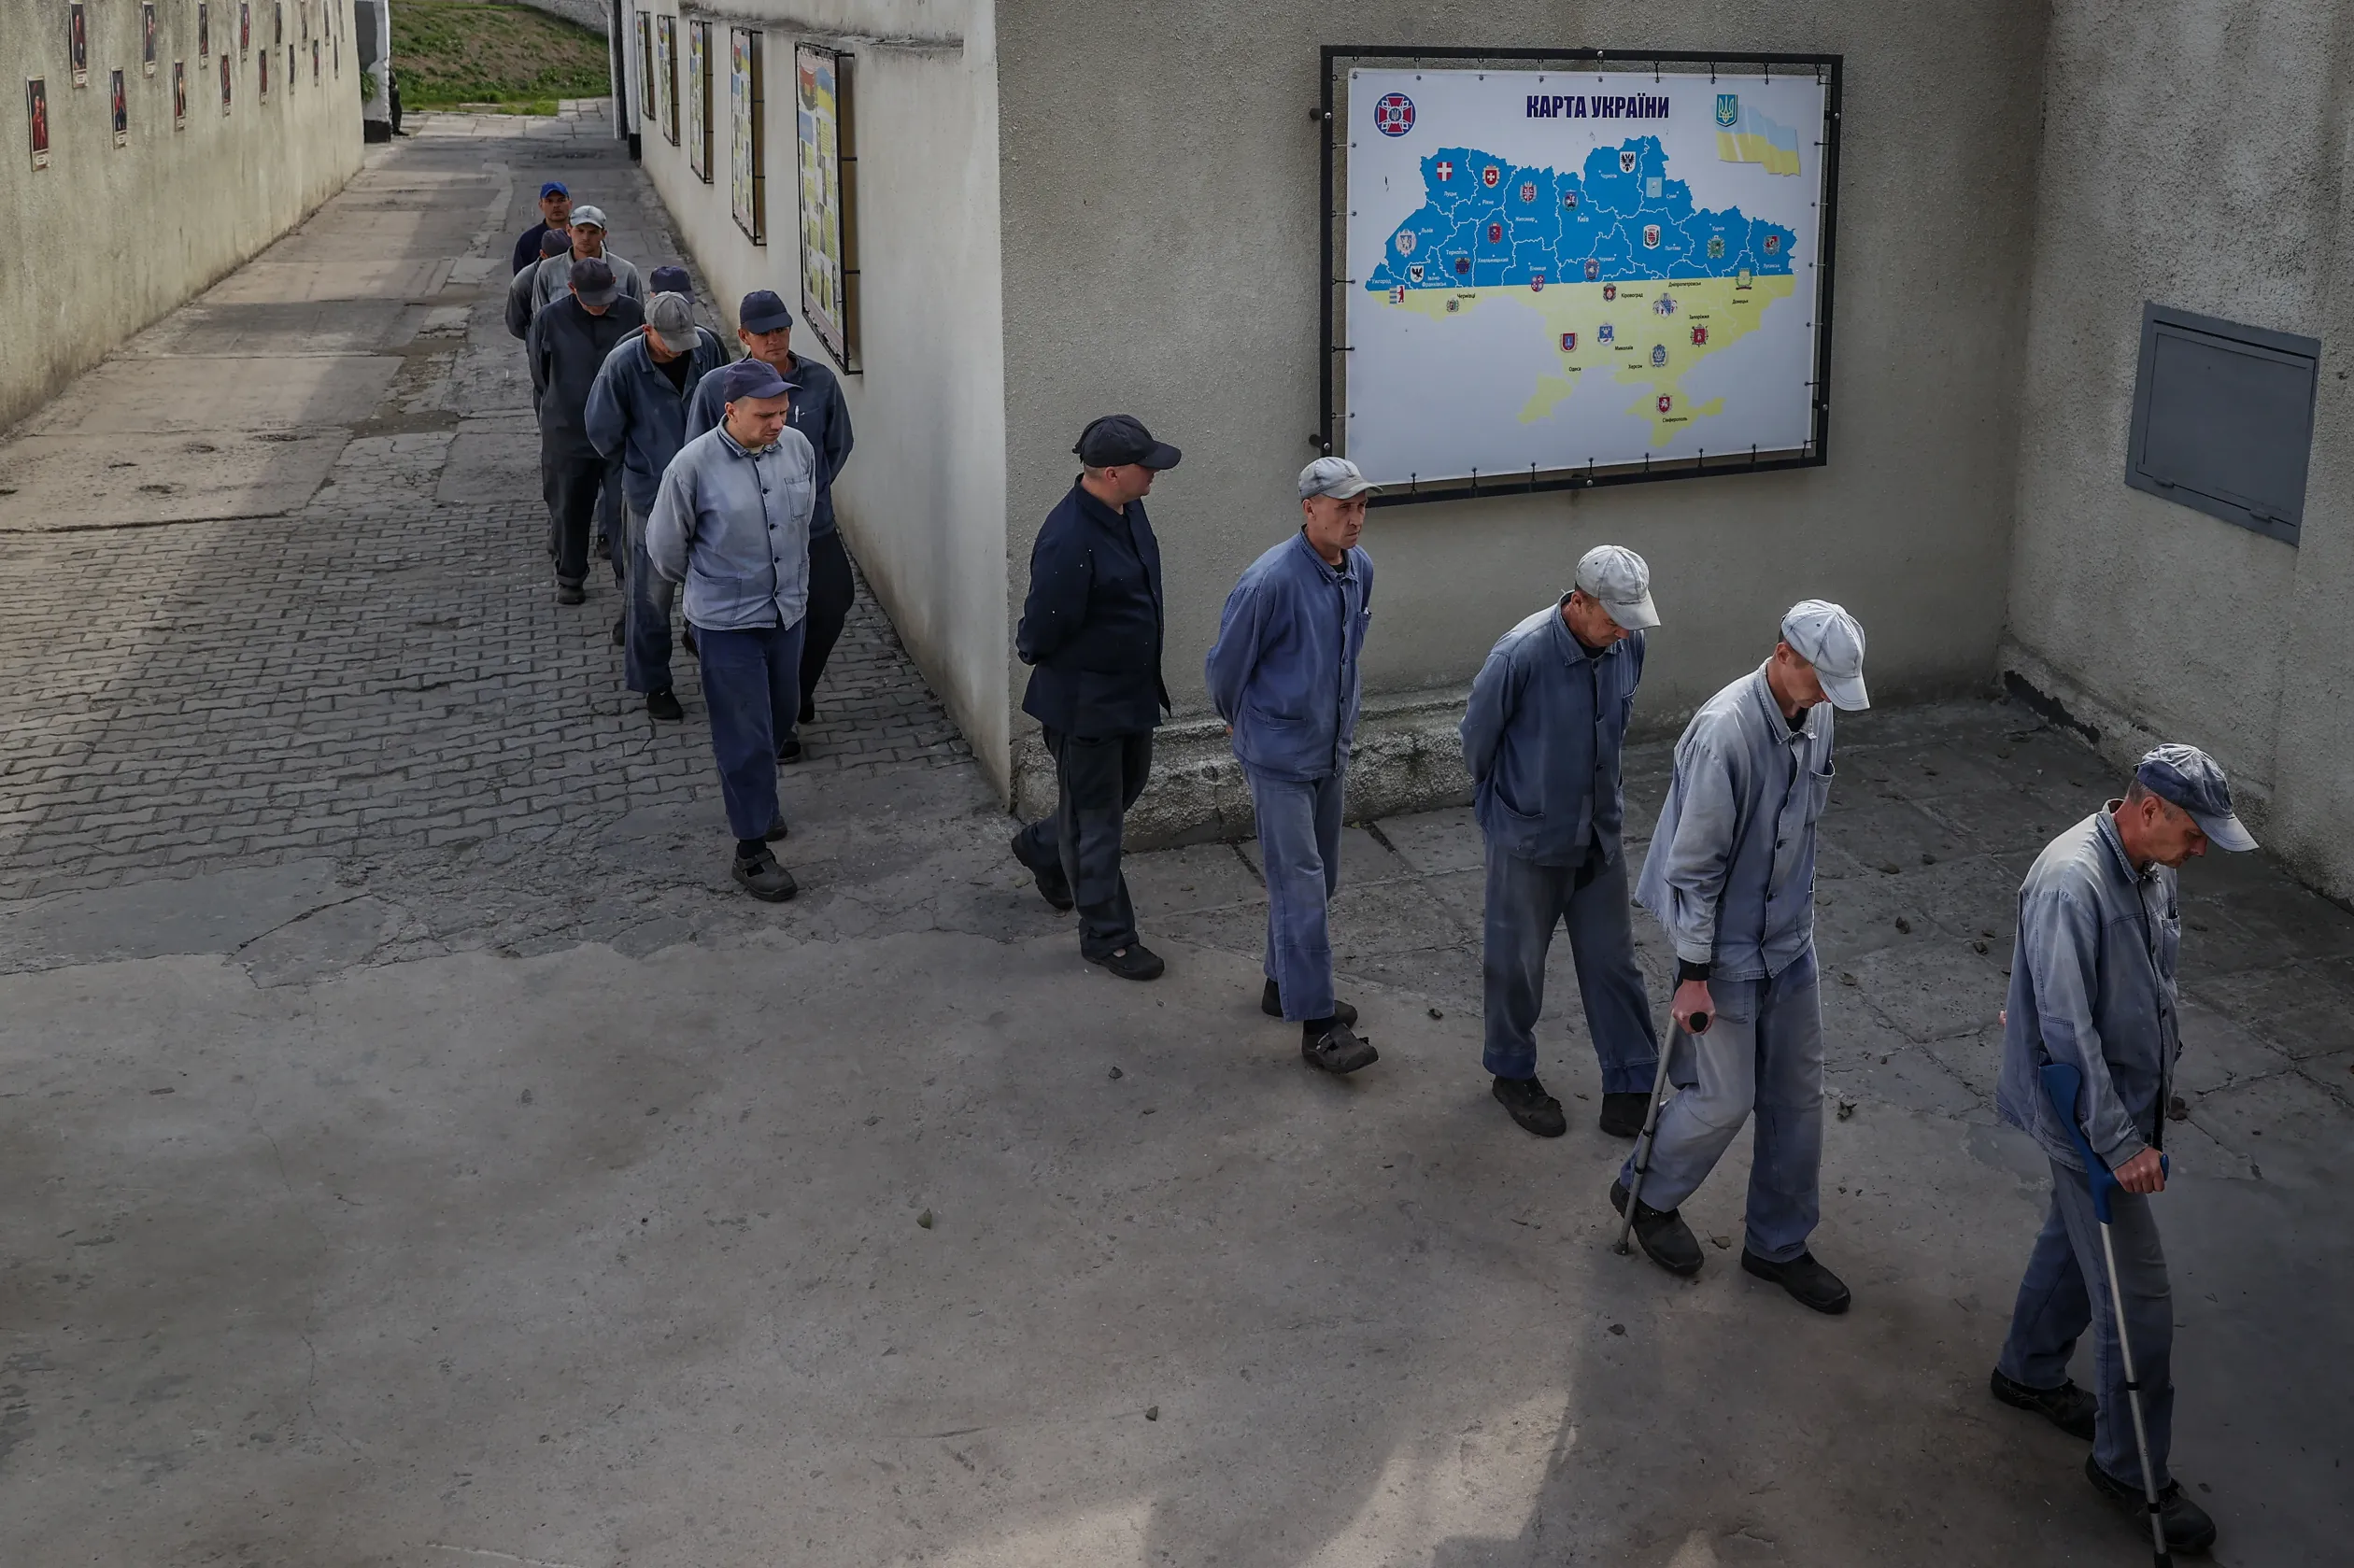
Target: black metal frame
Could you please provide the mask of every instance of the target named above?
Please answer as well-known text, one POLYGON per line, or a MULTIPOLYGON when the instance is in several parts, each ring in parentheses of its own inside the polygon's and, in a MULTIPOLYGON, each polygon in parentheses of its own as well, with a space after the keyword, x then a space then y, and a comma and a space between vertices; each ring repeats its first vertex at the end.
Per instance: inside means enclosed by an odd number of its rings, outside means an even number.
POLYGON ((1336 137, 1347 134, 1335 117, 1335 86, 1341 61, 1430 62, 1454 68, 1472 62, 1496 62, 1501 69, 1556 63, 1566 66, 1601 66, 1619 71, 1669 65, 1716 67, 1785 67, 1814 72, 1826 89, 1822 140, 1822 187, 1816 267, 1819 275, 1811 435, 1802 454, 1793 456, 1725 455, 1710 466, 1707 456, 1601 469, 1549 471, 1493 479, 1482 485, 1480 476, 1384 491, 1372 504, 1388 505, 1600 487, 1608 486, 1821 467, 1828 461, 1831 349, 1843 55, 1763 52, 1707 53, 1652 50, 1547 49, 1326 45, 1322 48, 1318 120, 1322 132, 1319 268, 1321 406, 1319 431, 1309 439, 1326 455, 1335 450, 1340 356, 1350 349, 1336 342, 1336 319, 1344 320, 1347 280, 1336 275, 1335 236, 1345 217, 1336 205, 1336 137))

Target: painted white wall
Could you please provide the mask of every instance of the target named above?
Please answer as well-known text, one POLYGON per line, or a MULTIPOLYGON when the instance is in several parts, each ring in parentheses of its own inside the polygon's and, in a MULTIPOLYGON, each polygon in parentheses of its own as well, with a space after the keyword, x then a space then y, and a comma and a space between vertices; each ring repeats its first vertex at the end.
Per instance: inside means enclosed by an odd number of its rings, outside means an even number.
POLYGON ((359 84, 348 20, 323 0, 310 7, 312 32, 327 41, 314 83, 297 0, 284 0, 285 44, 276 44, 274 0, 255 0, 252 49, 237 53, 236 0, 211 0, 210 53, 199 58, 196 0, 157 0, 157 74, 143 74, 140 6, 134 0, 93 0, 87 7, 89 85, 71 85, 64 6, 43 0, 0 0, 10 102, 0 115, 0 210, 7 223, 5 264, 0 262, 0 318, 14 324, 0 342, 0 429, 28 415, 114 347, 264 248, 346 184, 362 160, 359 84), (47 80, 51 135, 50 166, 32 168, 23 80, 35 76, 47 80), (108 72, 125 70, 129 144, 113 146, 108 72), (183 129, 173 128, 172 64, 187 64, 189 113, 183 129), (224 47, 234 61, 231 113, 220 110, 219 63, 224 47), (269 99, 258 95, 258 57, 276 47, 269 99))
MULTIPOLYGON (((856 372, 841 377, 858 442, 835 490, 843 533, 911 654, 1002 784, 1008 747, 1006 677, 1005 407, 999 241, 996 32, 989 1, 840 0, 810 5, 753 0, 732 25, 766 24, 767 244, 753 246, 734 221, 730 200, 726 18, 714 18, 713 161, 709 184, 691 173, 687 151, 650 118, 640 122, 644 164, 714 293, 717 327, 731 332, 736 304, 751 289, 773 288, 801 315, 793 81, 794 45, 812 41, 853 56, 862 299, 856 372)), ((834 362, 805 326, 796 323, 794 352, 834 362)), ((679 71, 683 77, 688 12, 680 21, 679 71)), ((634 12, 624 35, 635 72, 634 12)), ((633 106, 656 102, 639 88, 633 106)))
POLYGON ((2354 12, 2304 0, 2064 0, 2053 8, 2021 431, 2007 662, 2100 727, 2122 763, 2154 737, 2198 743, 2222 762, 2261 829, 2311 880, 2342 897, 2354 892, 2354 853, 2343 832, 2354 811, 2346 768, 2354 752, 2354 541, 2347 346, 2354 342, 2353 215, 2346 187, 2354 160, 2354 12), (2322 381, 2302 544, 2294 547, 2126 487, 2123 478, 2144 301, 2322 339, 2322 381))

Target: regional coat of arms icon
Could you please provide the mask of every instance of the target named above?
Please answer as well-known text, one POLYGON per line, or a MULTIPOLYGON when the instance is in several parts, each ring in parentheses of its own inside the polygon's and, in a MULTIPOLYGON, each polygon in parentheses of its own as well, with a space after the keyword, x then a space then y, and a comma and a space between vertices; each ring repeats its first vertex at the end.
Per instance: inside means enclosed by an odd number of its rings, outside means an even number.
POLYGON ((1376 130, 1386 136, 1394 137, 1402 136, 1411 130, 1415 121, 1415 108, 1411 100, 1402 93, 1391 92, 1377 100, 1372 109, 1376 130))
POLYGON ((1660 246, 1662 231, 1659 225, 1653 224, 1643 227, 1643 242, 1646 247, 1656 248, 1660 246))
POLYGON ((1500 183, 1501 172, 1497 166, 1489 165, 1483 168, 1482 175, 1482 185, 1493 189, 1500 183))
POLYGON ((1606 283, 1603 288, 1603 297, 1606 302, 1615 301, 1618 293, 1614 283, 1606 283))
POLYGON ((1410 229, 1400 231, 1395 237, 1395 247, 1400 255, 1411 255, 1416 248, 1418 238, 1416 232, 1410 229))
POLYGON ((1638 154, 1632 150, 1622 150, 1619 155, 1621 172, 1630 174, 1635 171, 1638 160, 1638 154))
POLYGON ((1563 352, 1572 352, 1577 348, 1578 335, 1575 332, 1566 332, 1560 334, 1560 346, 1563 352))
POLYGON ((1524 181, 1519 188, 1519 199, 1524 204, 1534 204, 1537 192, 1537 184, 1532 181, 1524 181))
POLYGON ((1588 281, 1594 281, 1598 278, 1599 267, 1598 259, 1588 258, 1583 263, 1583 276, 1588 281))

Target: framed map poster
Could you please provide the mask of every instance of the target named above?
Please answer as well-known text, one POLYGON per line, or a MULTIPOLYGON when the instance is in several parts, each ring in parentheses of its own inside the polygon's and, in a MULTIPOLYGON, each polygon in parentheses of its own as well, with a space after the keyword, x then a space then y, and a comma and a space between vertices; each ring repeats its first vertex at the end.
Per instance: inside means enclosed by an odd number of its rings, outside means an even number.
POLYGON ((765 245, 765 174, 764 98, 762 76, 762 34, 752 29, 730 28, 730 92, 731 140, 731 207, 736 223, 755 245, 765 245))
POLYGON ((709 21, 692 21, 688 23, 684 124, 690 171, 705 183, 713 181, 710 115, 712 80, 711 29, 709 21))
POLYGON ((650 17, 642 11, 636 14, 636 25, 639 58, 639 117, 641 120, 656 120, 653 30, 650 17))
POLYGON ((1384 503, 1814 466, 1826 461, 1830 308, 1841 61, 1836 55, 1750 57, 1327 47, 1325 51, 1324 443, 1385 487, 1384 503))
POLYGON ((676 17, 668 15, 656 17, 656 88, 659 120, 666 139, 674 146, 680 141, 679 111, 676 74, 676 17))
POLYGON ((796 140, 802 311, 806 322, 843 372, 855 369, 858 272, 853 217, 856 167, 849 58, 836 51, 802 44, 796 49, 796 140))

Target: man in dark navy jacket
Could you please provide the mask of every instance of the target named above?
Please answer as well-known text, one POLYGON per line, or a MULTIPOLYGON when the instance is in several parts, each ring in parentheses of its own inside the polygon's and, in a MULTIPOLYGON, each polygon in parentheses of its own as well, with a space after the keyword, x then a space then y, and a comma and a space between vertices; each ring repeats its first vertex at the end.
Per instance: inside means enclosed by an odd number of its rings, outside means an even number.
POLYGON ((1124 814, 1141 795, 1149 775, 1153 732, 1170 703, 1161 673, 1163 610, 1159 549, 1142 503, 1157 472, 1178 465, 1180 450, 1155 439, 1132 416, 1113 415, 1090 423, 1074 447, 1085 471, 1046 519, 1033 546, 1030 587, 1017 633, 1016 655, 1033 669, 1022 710, 1039 720, 1057 773, 1058 799, 1055 814, 1015 835, 1012 853, 1033 873, 1042 895, 1056 909, 1080 911, 1082 955, 1127 980, 1156 980, 1166 967, 1139 939, 1120 862, 1124 814))

